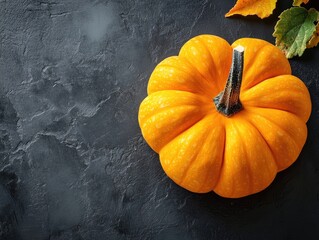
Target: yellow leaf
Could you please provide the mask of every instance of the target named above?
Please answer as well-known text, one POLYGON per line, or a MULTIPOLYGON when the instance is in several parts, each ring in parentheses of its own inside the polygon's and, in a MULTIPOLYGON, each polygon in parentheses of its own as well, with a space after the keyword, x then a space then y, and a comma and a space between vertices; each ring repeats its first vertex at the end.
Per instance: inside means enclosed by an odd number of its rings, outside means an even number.
POLYGON ((276 4, 277 0, 237 0, 235 6, 224 16, 228 17, 237 14, 245 16, 250 15, 256 15, 261 18, 265 18, 271 15, 276 6, 276 4))
POLYGON ((319 42, 319 24, 317 24, 316 27, 316 31, 315 31, 310 39, 307 44, 307 48, 311 48, 317 46, 317 45, 319 42))
POLYGON ((299 6, 303 3, 306 4, 310 1, 308 0, 294 0, 293 2, 293 6, 299 6))

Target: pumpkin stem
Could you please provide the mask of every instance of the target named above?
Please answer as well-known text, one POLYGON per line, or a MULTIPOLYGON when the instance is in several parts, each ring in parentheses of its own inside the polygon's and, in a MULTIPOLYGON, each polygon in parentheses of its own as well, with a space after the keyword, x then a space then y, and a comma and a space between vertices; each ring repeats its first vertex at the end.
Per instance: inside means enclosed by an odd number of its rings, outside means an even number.
POLYGON ((213 100, 215 104, 216 108, 219 112, 227 117, 230 117, 242 109, 242 105, 239 99, 241 83, 242 81, 243 66, 244 56, 244 47, 240 46, 235 47, 233 50, 232 63, 228 78, 226 84, 224 91, 218 94, 213 100))

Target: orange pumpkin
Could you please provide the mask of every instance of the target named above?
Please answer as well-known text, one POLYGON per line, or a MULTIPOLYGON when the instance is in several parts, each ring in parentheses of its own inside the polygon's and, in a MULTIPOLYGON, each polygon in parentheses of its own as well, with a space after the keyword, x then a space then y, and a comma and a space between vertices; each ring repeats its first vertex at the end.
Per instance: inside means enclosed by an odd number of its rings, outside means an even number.
POLYGON ((148 85, 148 95, 140 105, 138 118, 143 136, 152 149, 159 153, 161 165, 168 176, 177 184, 193 192, 203 193, 213 191, 224 197, 237 198, 256 193, 266 188, 273 180, 278 172, 287 168, 297 159, 306 140, 307 134, 306 124, 311 112, 311 102, 309 93, 303 82, 291 74, 290 64, 281 51, 270 43, 259 39, 245 38, 235 41, 231 46, 222 38, 211 35, 201 35, 190 40, 182 47, 178 56, 169 57, 157 65, 150 78, 148 85))

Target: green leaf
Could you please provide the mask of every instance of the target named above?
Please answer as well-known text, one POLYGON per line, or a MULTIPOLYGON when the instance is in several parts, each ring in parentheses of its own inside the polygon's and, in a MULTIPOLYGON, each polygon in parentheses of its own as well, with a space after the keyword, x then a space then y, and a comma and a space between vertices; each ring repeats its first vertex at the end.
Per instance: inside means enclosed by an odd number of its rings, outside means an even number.
POLYGON ((281 13, 279 17, 279 21, 277 22, 273 36, 276 37, 276 46, 283 50, 287 58, 290 58, 297 55, 301 56, 306 48, 308 42, 316 29, 316 23, 318 16, 318 12, 312 8, 308 10, 302 7, 293 7, 288 9, 281 13))

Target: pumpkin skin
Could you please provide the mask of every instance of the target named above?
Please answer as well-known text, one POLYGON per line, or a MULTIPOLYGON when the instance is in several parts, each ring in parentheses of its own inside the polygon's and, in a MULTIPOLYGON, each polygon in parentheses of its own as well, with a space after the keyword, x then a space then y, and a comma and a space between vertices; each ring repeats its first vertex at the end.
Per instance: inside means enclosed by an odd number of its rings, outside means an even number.
POLYGON ((178 55, 167 58, 157 65, 150 77, 148 85, 148 95, 140 105, 138 119, 142 134, 146 141, 153 150, 159 154, 161 164, 165 172, 175 183, 192 192, 202 193, 213 191, 221 196, 231 198, 238 198, 259 192, 271 184, 277 173, 289 167, 298 157, 307 138, 307 129, 306 124, 311 112, 311 102, 309 93, 303 82, 291 74, 290 64, 283 54, 278 48, 267 42, 259 39, 245 38, 240 39, 230 45, 222 38, 211 35, 201 35, 193 38, 184 44, 178 55), (230 117, 225 116, 216 110, 213 100, 224 89, 232 62, 232 55, 233 49, 238 46, 244 46, 244 57, 243 72, 239 98, 243 109, 230 117))

